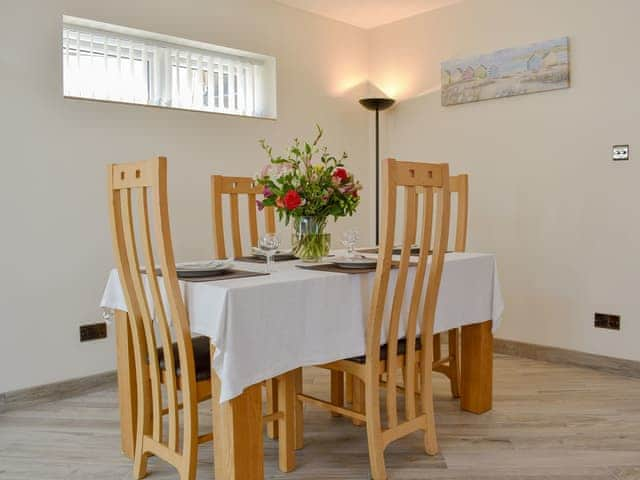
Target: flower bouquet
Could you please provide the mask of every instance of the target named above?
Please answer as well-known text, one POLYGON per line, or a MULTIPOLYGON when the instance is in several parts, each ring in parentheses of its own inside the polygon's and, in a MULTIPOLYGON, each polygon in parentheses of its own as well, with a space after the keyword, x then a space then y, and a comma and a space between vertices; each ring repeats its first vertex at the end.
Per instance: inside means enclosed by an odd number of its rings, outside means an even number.
POLYGON ((343 162, 348 158, 346 152, 339 158, 328 153, 326 147, 320 147, 319 142, 323 134, 322 129, 317 125, 317 134, 313 142, 305 142, 295 139, 293 145, 281 156, 274 156, 272 149, 264 140, 259 141, 269 158, 269 163, 263 167, 256 177, 257 183, 263 186, 263 200, 256 202, 259 210, 266 206, 275 207, 280 219, 287 224, 293 219, 293 227, 294 231, 292 245, 294 255, 306 261, 317 261, 328 254, 330 246, 330 236, 324 232, 329 217, 337 219, 354 213, 360 201, 359 192, 362 186, 345 167, 343 162))

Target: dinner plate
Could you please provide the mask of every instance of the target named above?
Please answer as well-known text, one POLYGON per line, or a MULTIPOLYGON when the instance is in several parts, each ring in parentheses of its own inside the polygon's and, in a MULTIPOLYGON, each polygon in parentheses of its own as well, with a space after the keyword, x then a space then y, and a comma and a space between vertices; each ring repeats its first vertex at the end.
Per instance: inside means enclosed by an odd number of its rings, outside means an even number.
POLYGON ((222 274, 230 269, 233 265, 233 259, 225 259, 223 260, 214 260, 190 262, 178 263, 176 266, 176 272, 181 277, 195 277, 212 276, 222 274))
POLYGON ((377 264, 377 258, 370 258, 362 256, 356 256, 354 257, 340 257, 335 259, 331 261, 331 263, 342 268, 350 268, 354 269, 363 268, 361 269, 375 268, 377 264))

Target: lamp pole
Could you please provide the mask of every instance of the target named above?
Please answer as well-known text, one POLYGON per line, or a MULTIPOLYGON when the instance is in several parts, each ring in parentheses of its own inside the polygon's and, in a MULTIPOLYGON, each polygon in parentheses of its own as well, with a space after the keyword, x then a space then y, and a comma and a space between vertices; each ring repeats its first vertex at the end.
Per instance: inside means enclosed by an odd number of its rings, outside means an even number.
POLYGON ((362 106, 368 110, 375 111, 375 182, 376 186, 375 193, 375 215, 376 219, 375 238, 376 246, 379 245, 379 203, 380 175, 379 140, 379 112, 390 108, 395 102, 395 100, 387 98, 362 98, 359 102, 362 106))

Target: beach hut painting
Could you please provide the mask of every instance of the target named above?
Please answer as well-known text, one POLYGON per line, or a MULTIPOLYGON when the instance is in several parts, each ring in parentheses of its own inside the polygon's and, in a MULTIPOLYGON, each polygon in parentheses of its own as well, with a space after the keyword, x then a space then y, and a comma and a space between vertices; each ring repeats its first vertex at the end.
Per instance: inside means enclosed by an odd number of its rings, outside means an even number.
POLYGON ((504 49, 488 54, 442 62, 441 67, 442 84, 441 89, 442 105, 446 106, 504 97, 561 89, 569 87, 569 47, 568 36, 557 39, 535 43, 523 47, 504 49))

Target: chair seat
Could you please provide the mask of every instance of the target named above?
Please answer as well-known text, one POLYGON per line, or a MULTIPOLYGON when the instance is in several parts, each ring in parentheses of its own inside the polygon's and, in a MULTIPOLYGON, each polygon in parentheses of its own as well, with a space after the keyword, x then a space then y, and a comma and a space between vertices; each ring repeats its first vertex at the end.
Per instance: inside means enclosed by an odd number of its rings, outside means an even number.
MULTIPOLYGON (((397 353, 399 355, 404 355, 406 352, 406 347, 407 343, 405 338, 398 340, 397 353)), ((353 362, 361 364, 366 364, 366 354, 361 356, 353 357, 346 360, 353 362)), ((380 360, 383 361, 387 359, 388 344, 383 344, 380 349, 380 360)), ((417 351, 421 349, 421 341, 420 337, 416 338, 415 349, 417 351)))
MULTIPOLYGON (((204 336, 192 337, 192 342, 196 374, 196 381, 201 381, 210 379, 211 375, 211 366, 210 343, 209 337, 204 336)), ((176 375, 180 377, 180 366, 177 343, 173 343, 173 353, 175 364, 176 375)), ((162 348, 158 348, 158 359, 161 370, 165 370, 164 352, 163 352, 162 348)))

